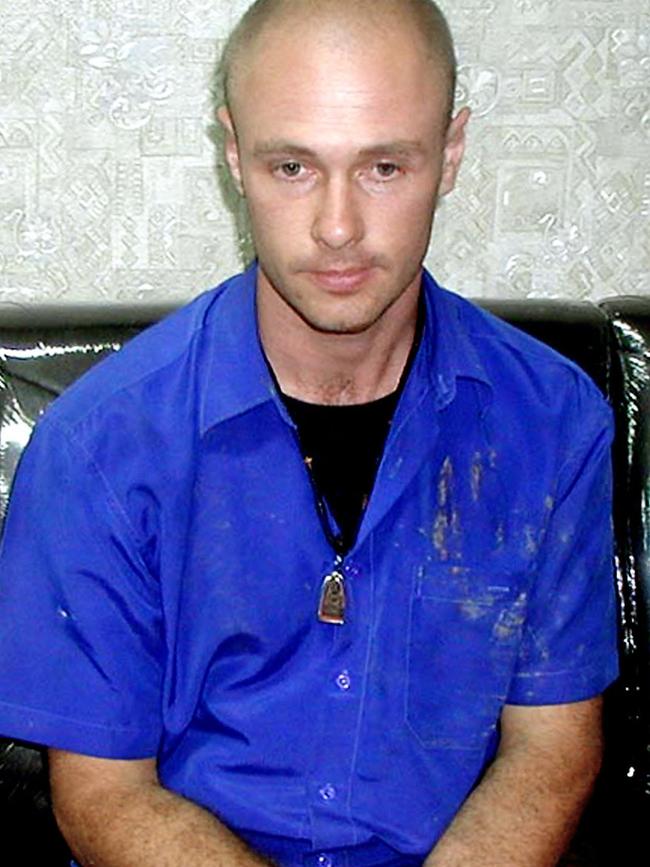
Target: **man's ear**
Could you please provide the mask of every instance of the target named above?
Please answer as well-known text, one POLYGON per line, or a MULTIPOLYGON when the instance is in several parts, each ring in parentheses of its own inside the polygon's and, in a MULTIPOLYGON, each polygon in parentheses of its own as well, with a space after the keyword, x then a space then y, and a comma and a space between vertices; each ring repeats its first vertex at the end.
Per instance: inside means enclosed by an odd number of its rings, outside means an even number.
POLYGON ((217 118, 224 131, 224 153, 232 177, 236 187, 240 194, 244 196, 241 172, 238 144, 234 124, 230 112, 226 106, 222 106, 217 111, 217 118))
POLYGON ((465 148, 465 129, 470 117, 470 111, 469 107, 463 107, 450 122, 446 133, 443 154, 443 163, 441 179, 438 194, 442 197, 453 190, 463 157, 465 148))

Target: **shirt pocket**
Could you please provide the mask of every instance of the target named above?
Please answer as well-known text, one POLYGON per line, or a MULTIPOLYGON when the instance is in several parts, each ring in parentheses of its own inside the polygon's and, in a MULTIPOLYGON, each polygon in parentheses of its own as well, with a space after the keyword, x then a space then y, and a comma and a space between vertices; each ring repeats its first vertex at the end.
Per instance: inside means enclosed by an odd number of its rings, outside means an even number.
POLYGON ((429 749, 484 749, 496 730, 501 709, 505 701, 517 654, 526 610, 526 593, 520 591, 516 575, 493 573, 478 567, 453 567, 437 565, 418 570, 414 578, 409 619, 405 710, 406 723, 422 745, 429 749))

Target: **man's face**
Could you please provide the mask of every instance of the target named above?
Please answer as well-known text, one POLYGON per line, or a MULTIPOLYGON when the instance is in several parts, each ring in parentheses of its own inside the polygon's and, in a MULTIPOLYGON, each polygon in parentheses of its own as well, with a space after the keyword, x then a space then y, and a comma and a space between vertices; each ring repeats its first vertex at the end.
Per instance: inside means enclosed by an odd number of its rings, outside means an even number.
POLYGON ((426 55, 413 31, 407 26, 358 38, 305 26, 291 29, 286 25, 255 45, 253 61, 237 80, 232 119, 223 109, 220 116, 227 130, 226 153, 233 176, 247 198, 260 270, 258 290, 274 304, 284 303, 311 328, 322 333, 362 333, 389 314, 395 302, 410 289, 416 294, 437 198, 452 189, 463 150, 464 112, 447 128, 445 113, 446 97, 444 79, 426 55))

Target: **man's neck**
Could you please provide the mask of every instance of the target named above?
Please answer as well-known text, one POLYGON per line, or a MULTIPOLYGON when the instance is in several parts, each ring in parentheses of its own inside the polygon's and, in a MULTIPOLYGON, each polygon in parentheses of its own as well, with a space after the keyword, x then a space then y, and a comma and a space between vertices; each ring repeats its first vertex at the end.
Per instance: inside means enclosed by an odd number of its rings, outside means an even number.
POLYGON ((363 332, 352 334, 325 333, 313 329, 294 310, 275 294, 258 290, 258 316, 261 338, 265 353, 283 393, 303 401, 325 405, 345 405, 367 403, 385 396, 396 390, 409 357, 416 330, 419 290, 419 284, 403 294, 378 321, 363 332))

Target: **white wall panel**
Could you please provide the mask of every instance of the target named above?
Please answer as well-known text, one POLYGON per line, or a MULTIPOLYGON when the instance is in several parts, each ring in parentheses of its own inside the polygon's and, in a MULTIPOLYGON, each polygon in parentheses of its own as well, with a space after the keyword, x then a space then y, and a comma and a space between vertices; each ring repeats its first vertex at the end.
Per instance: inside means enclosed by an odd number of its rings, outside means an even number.
MULTIPOLYGON (((208 87, 217 50, 247 2, 241 0, 0 0, 0 301, 156 300, 188 298, 238 269, 249 247, 236 233, 233 218, 216 177, 208 87)), ((456 35, 461 64, 458 98, 474 108, 467 157, 458 188, 441 206, 428 262, 444 282, 467 295, 508 297, 542 295, 593 298, 622 293, 650 293, 650 3, 646 0, 448 0, 441 2, 456 35)))

